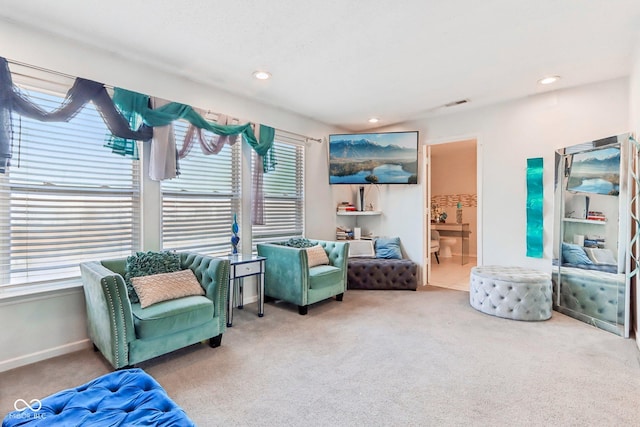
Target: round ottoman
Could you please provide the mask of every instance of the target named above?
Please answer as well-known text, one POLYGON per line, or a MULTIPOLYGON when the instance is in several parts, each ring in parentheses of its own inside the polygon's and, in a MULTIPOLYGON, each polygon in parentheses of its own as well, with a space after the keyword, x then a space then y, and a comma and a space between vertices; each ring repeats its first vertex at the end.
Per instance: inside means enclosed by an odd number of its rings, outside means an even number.
POLYGON ((501 266, 477 266, 472 269, 470 279, 470 305, 477 310, 487 314, 509 319, 531 321, 547 320, 551 317, 552 303, 552 288, 550 275, 541 271, 519 267, 501 266))

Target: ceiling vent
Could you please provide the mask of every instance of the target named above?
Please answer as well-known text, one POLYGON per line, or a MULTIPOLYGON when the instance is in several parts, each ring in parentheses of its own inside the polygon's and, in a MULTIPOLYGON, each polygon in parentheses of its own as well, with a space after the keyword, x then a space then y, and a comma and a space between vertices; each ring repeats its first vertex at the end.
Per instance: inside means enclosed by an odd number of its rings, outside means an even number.
POLYGON ((468 99, 464 99, 456 101, 455 101, 448 103, 443 106, 447 107, 451 107, 461 105, 470 102, 470 100, 468 99))

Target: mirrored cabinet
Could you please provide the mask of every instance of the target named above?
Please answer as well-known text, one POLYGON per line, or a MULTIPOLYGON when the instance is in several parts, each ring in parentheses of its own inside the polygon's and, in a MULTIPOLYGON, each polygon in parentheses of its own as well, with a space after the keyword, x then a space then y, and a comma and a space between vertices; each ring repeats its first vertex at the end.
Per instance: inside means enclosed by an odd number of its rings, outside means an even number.
POLYGON ((632 194, 636 187, 632 172, 637 169, 635 149, 631 144, 630 133, 559 149, 556 153, 556 160, 554 204, 555 208, 552 279, 553 283, 553 306, 555 310, 621 336, 628 337, 630 328, 630 278, 635 269, 632 265, 632 194))

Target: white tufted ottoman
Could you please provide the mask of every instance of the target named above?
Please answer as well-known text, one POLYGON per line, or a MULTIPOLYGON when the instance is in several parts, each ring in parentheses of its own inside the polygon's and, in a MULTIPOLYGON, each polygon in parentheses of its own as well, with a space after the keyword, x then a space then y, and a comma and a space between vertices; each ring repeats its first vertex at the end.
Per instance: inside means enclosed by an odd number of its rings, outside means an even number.
POLYGON ((552 288, 550 275, 536 270, 518 267, 492 266, 480 266, 472 268, 470 279, 470 306, 484 313, 500 317, 518 320, 533 321, 546 320, 551 317, 552 303, 552 288))

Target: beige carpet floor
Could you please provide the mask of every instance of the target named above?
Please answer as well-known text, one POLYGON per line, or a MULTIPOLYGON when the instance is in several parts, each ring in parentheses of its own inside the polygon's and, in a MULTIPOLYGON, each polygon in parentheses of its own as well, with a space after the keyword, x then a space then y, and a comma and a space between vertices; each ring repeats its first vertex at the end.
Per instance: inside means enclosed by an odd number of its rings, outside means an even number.
MULTIPOLYGON (((139 365, 156 379, 199 426, 359 426, 437 426, 441 425, 476 426, 620 426, 640 425, 640 370, 639 353, 634 340, 620 338, 555 312, 551 320, 543 322, 522 322, 496 318, 476 311, 468 305, 468 293, 432 287, 422 291, 348 291, 343 302, 327 301, 311 307, 307 316, 298 316, 296 307, 285 303, 267 303, 264 318, 257 318, 255 303, 235 312, 234 325, 223 337, 222 347, 214 349, 198 344, 139 365)), ((0 374, 0 415, 12 410, 15 399, 41 398, 62 389, 74 387, 111 370, 98 353, 88 349, 0 374)))

